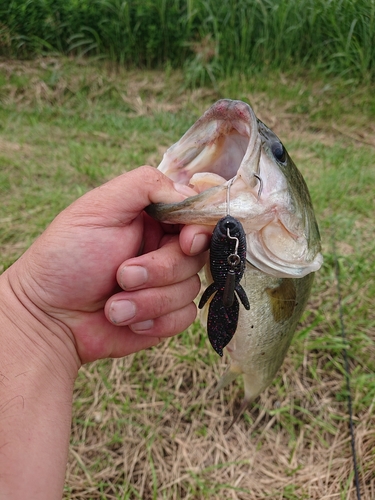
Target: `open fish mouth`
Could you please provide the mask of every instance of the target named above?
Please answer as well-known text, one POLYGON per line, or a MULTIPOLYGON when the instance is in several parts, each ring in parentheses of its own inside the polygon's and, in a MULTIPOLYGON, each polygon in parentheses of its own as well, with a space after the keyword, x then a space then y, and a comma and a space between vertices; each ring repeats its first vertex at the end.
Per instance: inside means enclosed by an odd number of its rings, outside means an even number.
POLYGON ((322 263, 320 251, 320 237, 308 189, 302 176, 294 164, 278 137, 259 120, 250 106, 244 102, 225 99, 217 102, 187 131, 179 141, 167 150, 158 169, 174 181, 191 186, 198 194, 180 203, 168 204, 160 203, 149 206, 147 212, 158 220, 171 223, 216 225, 219 219, 229 214, 241 222, 245 230, 247 242, 247 260, 260 270, 277 277, 302 277, 319 269, 322 263))
MULTIPOLYGON (((258 121, 251 107, 240 101, 233 101, 226 99, 217 102, 192 126, 180 140, 167 151, 158 169, 173 180, 180 183, 193 185, 198 191, 205 190, 215 185, 222 184, 236 176, 242 163, 246 162, 248 172, 249 167, 253 168, 254 173, 258 173, 259 167, 260 141, 258 135, 258 121)), ((256 182, 255 178, 251 178, 252 172, 249 172, 249 183, 255 186, 256 182)))

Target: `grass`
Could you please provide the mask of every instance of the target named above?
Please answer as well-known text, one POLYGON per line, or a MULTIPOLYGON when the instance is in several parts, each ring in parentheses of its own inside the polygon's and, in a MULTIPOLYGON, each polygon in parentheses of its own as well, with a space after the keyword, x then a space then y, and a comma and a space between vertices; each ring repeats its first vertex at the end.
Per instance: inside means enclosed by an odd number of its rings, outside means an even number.
POLYGON ((211 399, 209 394, 229 361, 219 359, 210 347, 204 330, 197 321, 188 331, 157 348, 118 360, 97 362, 83 367, 76 383, 71 441, 64 499, 229 499, 250 500, 355 499, 348 425, 345 378, 335 270, 335 257, 340 264, 340 282, 351 372, 351 383, 362 496, 364 500, 375 498, 375 418, 374 413, 375 391, 375 341, 374 226, 373 215, 375 100, 372 86, 350 86, 346 80, 322 78, 299 70, 292 73, 276 71, 223 81, 215 88, 185 91, 183 74, 169 70, 165 72, 113 70, 104 63, 55 58, 25 62, 0 60, 0 188, 2 200, 0 243, 2 270, 14 261, 62 208, 91 188, 116 175, 146 162, 156 166, 163 153, 219 97, 239 98, 251 102, 258 116, 280 136, 308 182, 322 234, 325 263, 316 277, 313 293, 284 365, 272 385, 227 435, 223 433, 242 397, 241 380, 211 399))
POLYGON ((331 75, 339 75, 362 81, 373 81, 375 73, 375 54, 374 50, 375 4, 373 0, 223 0, 219 3, 215 0, 80 0, 12 0, 0 8, 0 55, 26 57, 55 52, 73 55, 88 55, 108 59, 123 66, 150 68, 169 66, 176 68, 185 68, 185 83, 192 86, 208 83, 216 85, 217 80, 236 71, 249 75, 261 71, 264 66, 274 70, 292 69, 295 64, 308 68, 318 68, 331 75))

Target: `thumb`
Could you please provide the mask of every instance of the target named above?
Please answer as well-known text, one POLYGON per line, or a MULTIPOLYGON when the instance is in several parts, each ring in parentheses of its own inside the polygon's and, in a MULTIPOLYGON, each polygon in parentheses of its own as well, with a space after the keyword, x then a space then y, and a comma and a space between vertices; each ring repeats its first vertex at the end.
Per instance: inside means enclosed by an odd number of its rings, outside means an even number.
MULTIPOLYGON (((161 202, 168 203, 180 202, 188 197, 196 194, 196 192, 186 186, 175 183, 155 168, 148 166, 143 166, 123 174, 113 179, 83 196, 77 203, 80 202, 81 207, 87 215, 87 206, 89 207, 90 215, 108 218, 109 217, 116 219, 116 222, 127 223, 135 218, 148 204, 161 202), (86 202, 82 206, 83 200, 86 202)), ((80 211, 78 206, 74 209, 80 211)))

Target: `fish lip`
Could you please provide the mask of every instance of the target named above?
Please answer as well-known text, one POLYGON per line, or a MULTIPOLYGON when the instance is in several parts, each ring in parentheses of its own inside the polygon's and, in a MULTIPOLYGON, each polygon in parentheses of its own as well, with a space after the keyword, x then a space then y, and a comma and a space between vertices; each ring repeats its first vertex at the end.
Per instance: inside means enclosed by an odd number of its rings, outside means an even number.
POLYGON ((219 185, 201 192, 194 196, 189 197, 180 202, 174 203, 157 203, 151 204, 145 208, 146 213, 158 221, 172 224, 179 223, 203 223, 202 221, 203 217, 205 220, 204 224, 209 225, 214 225, 223 217, 227 214, 225 209, 212 210, 212 214, 207 213, 206 209, 200 211, 198 207, 204 204, 208 198, 213 197, 217 194, 227 190, 226 185, 219 185), (194 207, 194 212, 192 212, 192 207, 194 207), (186 222, 188 218, 190 222, 186 222))

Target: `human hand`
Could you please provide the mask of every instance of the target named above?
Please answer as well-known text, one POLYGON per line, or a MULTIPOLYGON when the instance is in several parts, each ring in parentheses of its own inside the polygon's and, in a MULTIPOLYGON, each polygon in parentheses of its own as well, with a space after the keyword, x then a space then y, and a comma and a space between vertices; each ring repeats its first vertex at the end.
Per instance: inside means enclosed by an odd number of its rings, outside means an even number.
POLYGON ((178 202, 194 192, 182 186, 178 187, 187 194, 177 192, 172 182, 160 172, 150 167, 142 167, 123 175, 88 193, 64 210, 19 260, 0 276, 0 397, 1 403, 0 442, 0 498, 61 499, 68 450, 74 381, 81 363, 107 357, 118 357, 155 345, 163 338, 184 330, 195 319, 196 309, 193 300, 201 287, 197 273, 204 263, 210 232, 207 227, 185 226, 178 235, 179 228, 165 227, 148 217, 142 210, 152 202, 178 202), (135 314, 124 319, 129 310, 135 314))
POLYGON ((185 226, 178 235, 167 231, 166 227, 148 217, 142 210, 151 203, 182 201, 186 196, 177 191, 169 179, 152 167, 142 167, 118 177, 86 194, 57 216, 48 228, 18 261, 6 273, 13 292, 28 311, 52 332, 50 339, 43 339, 50 343, 52 338, 62 340, 79 364, 105 357, 120 357, 157 344, 161 337, 168 337, 184 330, 194 321, 197 312, 193 300, 199 292, 200 282, 197 274, 205 262, 206 256, 203 252, 208 248, 210 230, 202 226, 185 226))

